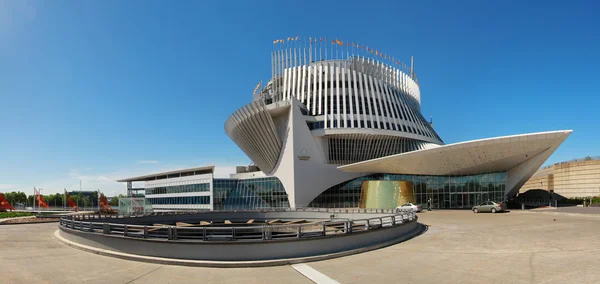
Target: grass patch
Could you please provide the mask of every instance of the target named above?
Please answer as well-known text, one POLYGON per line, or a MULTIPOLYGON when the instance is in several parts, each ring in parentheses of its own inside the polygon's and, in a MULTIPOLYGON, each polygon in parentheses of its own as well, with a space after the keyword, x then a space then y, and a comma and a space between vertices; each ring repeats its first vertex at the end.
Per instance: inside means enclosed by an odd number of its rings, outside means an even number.
POLYGON ((28 212, 0 212, 0 219, 9 218, 19 217, 28 216, 35 216, 36 214, 28 212))

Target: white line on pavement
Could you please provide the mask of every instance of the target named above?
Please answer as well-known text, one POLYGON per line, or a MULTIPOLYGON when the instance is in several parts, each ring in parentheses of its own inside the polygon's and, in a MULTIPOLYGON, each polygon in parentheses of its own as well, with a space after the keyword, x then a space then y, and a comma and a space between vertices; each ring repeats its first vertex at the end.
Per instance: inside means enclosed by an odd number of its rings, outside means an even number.
POLYGON ((318 284, 338 284, 340 283, 330 278, 324 274, 305 264, 301 263, 302 264, 297 264, 291 265, 294 269, 312 281, 318 284))

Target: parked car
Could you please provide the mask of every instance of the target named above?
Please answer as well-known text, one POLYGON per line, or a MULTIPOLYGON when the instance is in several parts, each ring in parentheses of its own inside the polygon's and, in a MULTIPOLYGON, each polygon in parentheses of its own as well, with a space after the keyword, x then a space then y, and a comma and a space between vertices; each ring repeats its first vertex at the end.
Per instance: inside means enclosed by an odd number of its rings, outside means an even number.
POLYGON ((506 207, 504 204, 498 202, 488 201, 487 201, 473 207, 472 210, 474 213, 485 212, 489 212, 493 213, 505 211, 506 207))
POLYGON ((411 203, 407 203, 402 205, 396 208, 401 210, 406 209, 411 209, 415 212, 421 212, 422 210, 422 206, 420 205, 415 205, 411 203))

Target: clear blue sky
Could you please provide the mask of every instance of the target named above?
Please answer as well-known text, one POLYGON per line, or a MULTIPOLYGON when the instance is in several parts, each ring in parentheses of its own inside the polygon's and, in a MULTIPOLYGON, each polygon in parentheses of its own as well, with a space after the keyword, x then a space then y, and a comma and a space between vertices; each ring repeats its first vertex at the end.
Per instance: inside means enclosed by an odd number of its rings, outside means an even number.
POLYGON ((24 1, 0 0, 0 191, 21 190, 31 192, 33 186, 44 187, 46 193, 77 189, 81 178, 86 189, 101 189, 109 195, 125 187, 112 181, 116 178, 166 169, 212 163, 227 170, 233 165, 249 163, 248 159, 224 133, 223 123, 232 112, 249 101, 256 82, 268 80, 270 73, 270 54, 273 39, 291 36, 325 36, 360 42, 407 61, 414 55, 422 90, 422 109, 425 117, 433 116, 436 131, 448 143, 506 135, 573 128, 573 133, 547 163, 600 154, 599 108, 600 22, 598 1, 389 1, 381 3, 362 1, 24 1))

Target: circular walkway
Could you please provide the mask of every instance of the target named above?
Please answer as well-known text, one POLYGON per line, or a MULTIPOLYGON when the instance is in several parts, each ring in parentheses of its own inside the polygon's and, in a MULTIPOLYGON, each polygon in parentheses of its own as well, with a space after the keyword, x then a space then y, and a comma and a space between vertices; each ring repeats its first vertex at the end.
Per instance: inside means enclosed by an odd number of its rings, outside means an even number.
POLYGON ((213 268, 174 266, 130 261, 97 255, 71 248, 57 241, 53 236, 58 223, 0 226, 0 243, 4 244, 0 253, 0 265, 3 283, 75 283, 198 283, 199 278, 208 283, 314 283, 308 278, 317 274, 333 282, 348 283, 481 283, 483 279, 500 279, 506 283, 600 283, 600 250, 597 245, 600 234, 600 216, 566 215, 515 211, 499 214, 474 214, 469 211, 435 211, 419 214, 419 221, 429 226, 427 231, 422 235, 402 243, 377 250, 340 258, 308 263, 303 267, 287 266, 252 268, 213 268))

